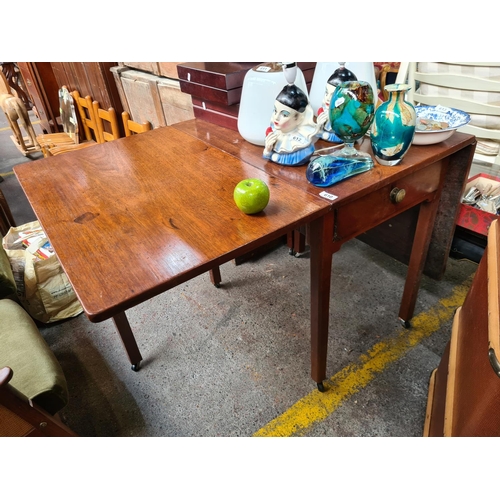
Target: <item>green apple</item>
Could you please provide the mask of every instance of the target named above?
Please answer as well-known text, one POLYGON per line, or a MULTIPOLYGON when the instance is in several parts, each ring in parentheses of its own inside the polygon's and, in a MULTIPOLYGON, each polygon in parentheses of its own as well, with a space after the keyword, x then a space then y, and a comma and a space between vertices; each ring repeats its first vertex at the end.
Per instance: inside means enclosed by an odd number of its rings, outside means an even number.
POLYGON ((240 181, 236 186, 233 194, 235 203, 242 212, 246 214, 255 214, 265 209, 269 202, 270 196, 270 192, 266 183, 259 179, 251 178, 240 181))

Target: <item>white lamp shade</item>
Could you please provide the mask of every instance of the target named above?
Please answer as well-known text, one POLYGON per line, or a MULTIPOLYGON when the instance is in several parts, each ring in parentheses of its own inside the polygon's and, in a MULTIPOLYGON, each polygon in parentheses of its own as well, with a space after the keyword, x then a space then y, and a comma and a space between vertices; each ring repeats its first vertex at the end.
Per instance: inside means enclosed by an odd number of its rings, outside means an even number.
MULTIPOLYGON (((265 145, 266 130, 270 126, 274 105, 276 98, 283 88, 287 83, 284 73, 280 65, 273 63, 266 63, 257 66, 249 70, 245 76, 243 84, 238 117, 238 131, 244 139, 253 144, 261 146, 265 145)), ((300 68, 297 67, 297 73, 295 84, 298 87, 308 96, 307 88, 304 76, 300 68)))
MULTIPOLYGON (((316 116, 318 110, 323 104, 323 100, 327 81, 334 72, 341 65, 337 62, 317 62, 311 86, 310 97, 310 102, 316 116)), ((375 73, 373 62, 346 62, 345 67, 351 71, 357 77, 358 81, 366 81, 371 85, 374 93, 375 103, 377 100, 377 89, 375 73)))

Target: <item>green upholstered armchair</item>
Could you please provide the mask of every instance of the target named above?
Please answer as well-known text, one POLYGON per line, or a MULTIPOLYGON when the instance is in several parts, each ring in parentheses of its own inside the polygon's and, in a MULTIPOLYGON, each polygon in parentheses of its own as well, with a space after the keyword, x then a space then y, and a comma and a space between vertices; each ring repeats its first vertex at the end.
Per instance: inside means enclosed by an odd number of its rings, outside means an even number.
POLYGON ((10 383, 13 387, 51 414, 55 414, 63 408, 68 403, 68 393, 66 380, 61 367, 30 316, 19 304, 10 299, 1 299, 0 304, 0 369, 6 366, 11 368, 14 374, 10 383))
MULTIPOLYGON (((16 299, 16 285, 10 264, 2 245, 0 245, 0 436, 13 435, 72 435, 66 432, 61 422, 59 434, 50 431, 58 422, 50 417, 60 411, 68 403, 68 394, 67 383, 61 367, 31 317, 16 299), (34 419, 41 418, 39 427, 26 433, 18 434, 20 427, 15 422, 21 422, 27 416, 34 419)), ((12 218, 5 217, 5 210, 1 209, 1 198, 0 201, 0 218, 6 226, 14 225, 12 218)), ((2 232, 6 231, 2 226, 2 232)))

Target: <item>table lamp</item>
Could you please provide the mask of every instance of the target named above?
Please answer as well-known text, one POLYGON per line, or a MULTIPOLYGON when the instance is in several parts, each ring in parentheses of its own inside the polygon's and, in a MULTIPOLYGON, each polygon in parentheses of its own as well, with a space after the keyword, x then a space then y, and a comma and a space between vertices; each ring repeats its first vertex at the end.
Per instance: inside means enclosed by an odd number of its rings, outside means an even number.
POLYGON ((293 79, 295 84, 308 95, 305 79, 301 69, 294 63, 262 63, 249 70, 244 79, 237 124, 239 133, 246 141, 259 146, 265 146, 265 133, 269 125, 276 97, 286 84, 291 82, 286 79, 293 79))
POLYGON ((337 68, 344 64, 346 68, 356 75, 359 80, 369 82, 376 97, 378 94, 376 80, 373 62, 347 62, 343 63, 335 62, 317 62, 311 86, 309 97, 310 102, 315 112, 322 106, 323 97, 325 92, 325 85, 327 81, 337 68))

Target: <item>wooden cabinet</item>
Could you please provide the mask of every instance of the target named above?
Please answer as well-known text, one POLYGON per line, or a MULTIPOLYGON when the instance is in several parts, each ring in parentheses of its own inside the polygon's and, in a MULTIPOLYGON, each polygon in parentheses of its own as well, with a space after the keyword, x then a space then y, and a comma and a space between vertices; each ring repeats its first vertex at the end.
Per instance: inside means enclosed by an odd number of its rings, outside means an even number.
POLYGON ((83 96, 91 95, 92 99, 98 101, 101 108, 106 109, 110 107, 114 108, 118 116, 123 112, 123 107, 114 77, 110 70, 111 67, 116 66, 116 62, 44 62, 40 63, 22 62, 18 65, 35 108, 35 113, 40 120, 41 126, 45 133, 53 133, 61 130, 59 116, 59 104, 58 91, 64 84, 70 91, 77 90, 83 96))
POLYGON ((110 107, 114 108, 118 116, 122 114, 123 108, 120 97, 113 74, 110 70, 111 67, 116 66, 117 62, 52 62, 51 65, 59 86, 66 85, 70 91, 77 90, 81 96, 85 96, 90 95, 92 99, 98 101, 101 108, 106 109, 110 107))
POLYGON ((51 63, 47 62, 18 62, 17 64, 25 82, 27 91, 33 104, 33 111, 39 119, 42 130, 46 133, 54 133, 60 131, 58 123, 59 111, 59 105, 58 90, 59 86, 52 69, 51 63))

